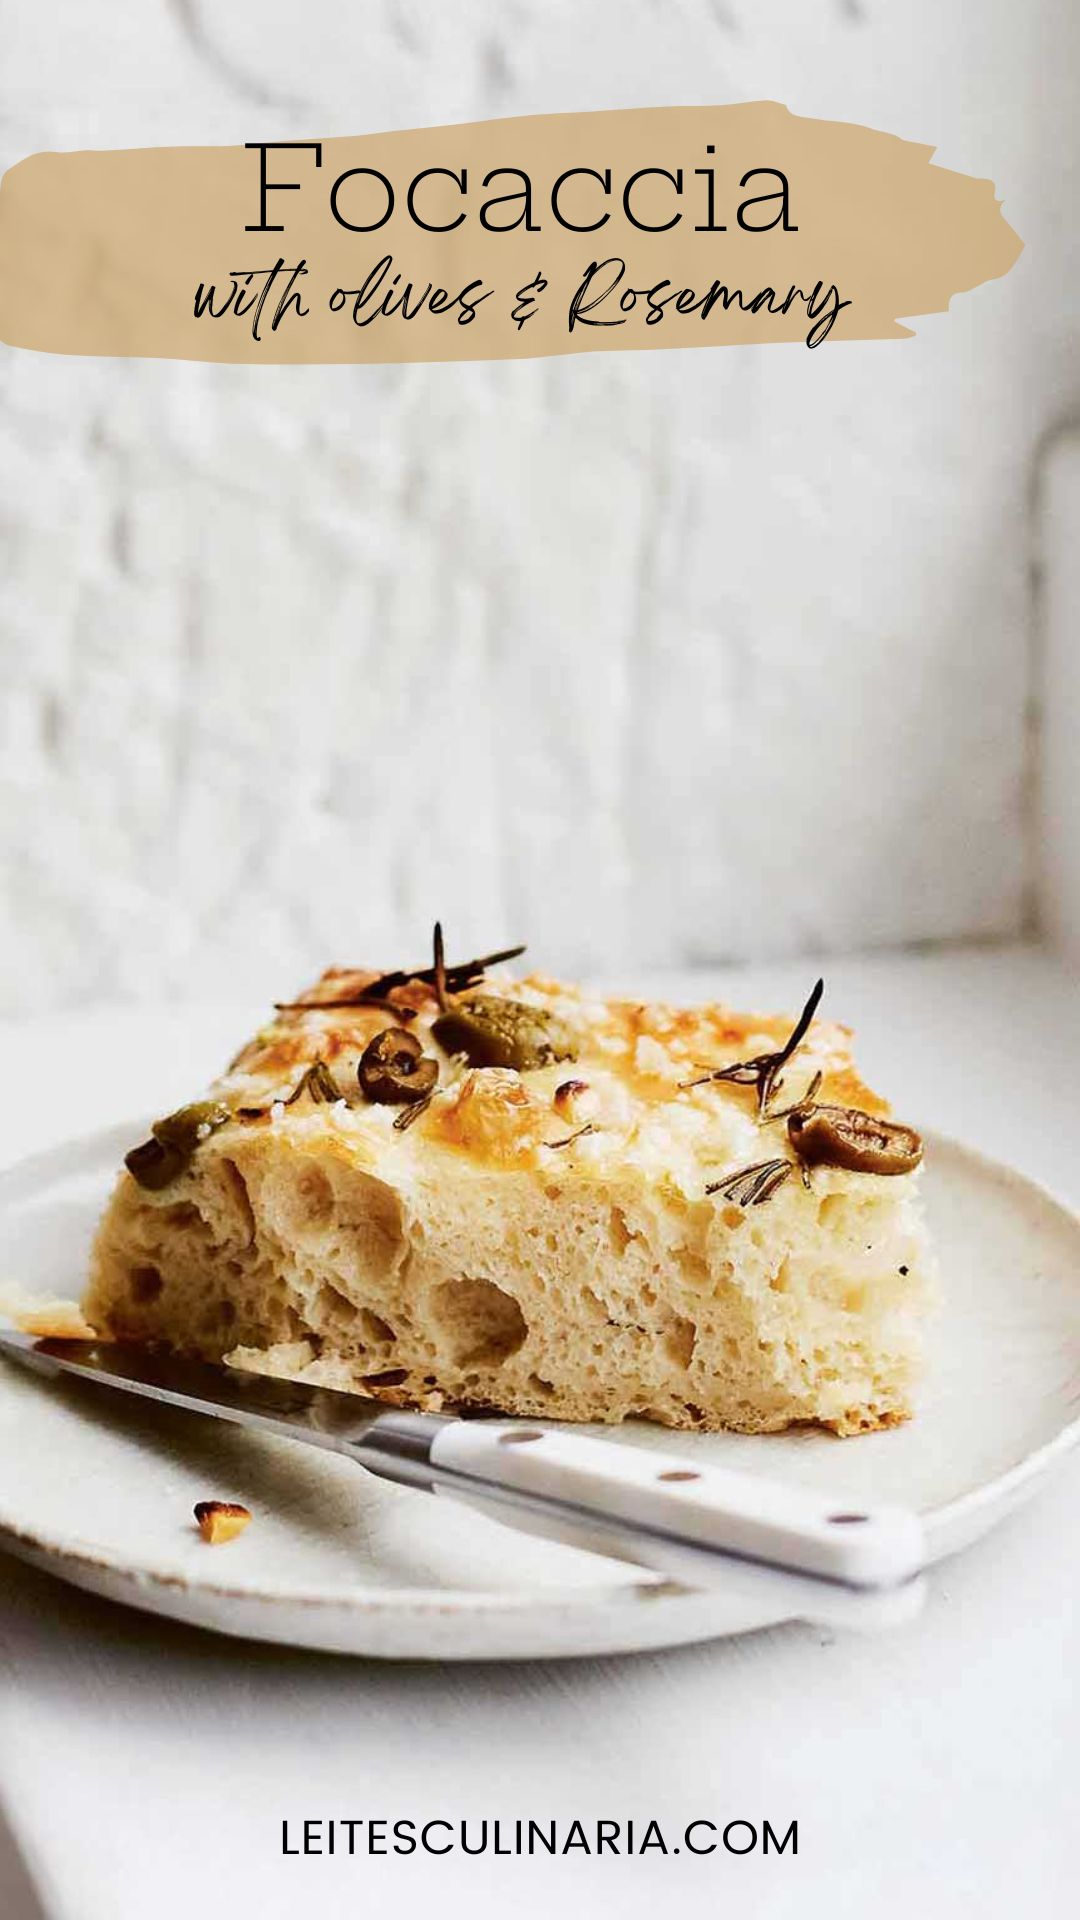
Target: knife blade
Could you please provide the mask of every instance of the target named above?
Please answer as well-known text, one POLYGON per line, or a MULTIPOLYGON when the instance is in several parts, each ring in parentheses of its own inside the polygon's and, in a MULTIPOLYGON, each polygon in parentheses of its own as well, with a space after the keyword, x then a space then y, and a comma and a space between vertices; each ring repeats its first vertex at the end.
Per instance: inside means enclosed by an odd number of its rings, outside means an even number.
POLYGON ((42 1375, 71 1377, 198 1415, 213 1417, 341 1454, 386 1480, 463 1500, 513 1526, 651 1568, 692 1587, 786 1577, 801 1617, 860 1625, 909 1615, 919 1603, 925 1546, 920 1520, 903 1508, 861 1505, 719 1465, 599 1439, 583 1431, 501 1419, 465 1419, 392 1407, 375 1398, 215 1365, 128 1343, 44 1339, 0 1329, 0 1350, 42 1375))

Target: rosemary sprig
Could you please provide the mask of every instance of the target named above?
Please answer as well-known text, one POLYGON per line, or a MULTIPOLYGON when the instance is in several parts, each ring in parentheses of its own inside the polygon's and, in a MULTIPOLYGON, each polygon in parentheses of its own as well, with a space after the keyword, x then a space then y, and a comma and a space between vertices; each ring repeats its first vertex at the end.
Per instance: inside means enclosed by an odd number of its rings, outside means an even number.
POLYGON ((326 1062, 319 1056, 310 1065, 283 1104, 291 1105, 306 1094, 316 1103, 334 1103, 344 1098, 326 1062))
POLYGON ((553 1150, 565 1148, 584 1137, 595 1133, 597 1129, 593 1122, 587 1122, 570 1134, 558 1140, 543 1143, 553 1150))
MULTIPOLYGON (((292 1105, 306 1094, 315 1103, 331 1104, 343 1100, 345 1096, 337 1084, 329 1067, 322 1058, 318 1056, 306 1069, 294 1088, 280 1103, 284 1106, 292 1105)), ((278 1102, 274 1100, 269 1107, 238 1108, 238 1116, 245 1119, 254 1119, 265 1117, 278 1102)))
POLYGON ((429 1108, 436 1094, 440 1089, 436 1085, 430 1092, 411 1105, 403 1107, 392 1123, 395 1131, 404 1132, 429 1108))
POLYGON ((705 1191, 708 1196, 720 1194, 744 1209, 764 1203, 777 1191, 793 1171, 793 1163, 786 1158, 780 1157, 739 1169, 717 1182, 707 1185, 705 1191))
MULTIPOLYGON (((436 922, 434 933, 435 959, 433 965, 404 976, 405 980, 414 980, 440 987, 444 996, 458 994, 467 990, 478 983, 488 968, 516 958, 526 951, 525 943, 449 966, 445 964, 441 923, 436 922)), ((385 988, 388 981, 401 984, 394 976, 384 976, 381 985, 385 988)))
POLYGON ((445 964, 444 938, 441 922, 436 920, 433 932, 433 942, 434 956, 432 973, 438 1007, 444 1012, 447 1005, 447 972, 445 964))
POLYGON ((819 978, 783 1048, 730 1066, 707 1070, 700 1078, 681 1084, 686 1089, 717 1081, 756 1086, 759 1115, 764 1113, 770 1099, 781 1085, 780 1073, 806 1035, 824 992, 824 980, 819 978))
POLYGON ((443 962, 441 925, 436 924, 436 964, 413 969, 400 969, 386 972, 352 994, 330 999, 307 999, 276 1003, 277 1010, 305 1010, 375 1004, 383 1006, 405 1018, 415 1018, 415 1010, 397 1007, 387 997, 396 989, 414 982, 436 985, 441 978, 443 996, 464 992, 479 982, 488 968, 519 957, 525 950, 524 944, 497 951, 449 966, 443 962))

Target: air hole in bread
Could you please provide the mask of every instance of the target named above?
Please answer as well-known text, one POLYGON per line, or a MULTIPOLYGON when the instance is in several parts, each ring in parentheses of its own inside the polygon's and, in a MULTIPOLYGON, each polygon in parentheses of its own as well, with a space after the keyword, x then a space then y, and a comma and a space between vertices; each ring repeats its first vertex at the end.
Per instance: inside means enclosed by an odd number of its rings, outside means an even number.
POLYGON ((612 1247, 620 1257, 633 1242, 640 1241, 643 1237, 638 1231, 630 1226, 625 1213, 621 1207, 613 1206, 610 1213, 609 1224, 609 1233, 612 1247))
POLYGON ((554 1383, 532 1372, 528 1377, 528 1385, 539 1394, 546 1396, 554 1392, 554 1383))
POLYGON ((198 1208, 190 1202, 180 1202, 161 1208, 159 1216, 161 1223, 170 1228, 181 1230, 203 1224, 198 1208))
POLYGON ((384 1318, 369 1309, 360 1309, 359 1324, 364 1341, 369 1344, 390 1344, 396 1339, 395 1330, 384 1318))
POLYGON ((684 1244, 678 1249, 677 1258, 689 1284, 696 1289, 701 1290, 707 1287, 712 1277, 708 1261, 699 1253, 684 1244))
POLYGON ((697 1336, 697 1327, 692 1320, 682 1317, 676 1317, 673 1323, 664 1333, 662 1343, 664 1351, 673 1363, 683 1369, 688 1367, 692 1358, 697 1336))
POLYGON ((498 1365, 519 1350, 527 1337, 528 1327, 520 1306, 514 1297, 490 1281, 480 1278, 442 1281, 429 1296, 429 1316, 442 1344, 448 1349, 453 1363, 459 1366, 498 1365))
POLYGON ((251 1245, 255 1235, 255 1220, 246 1182, 236 1163, 223 1155, 220 1164, 222 1178, 240 1227, 240 1235, 245 1245, 251 1245))
POLYGON ((355 1259, 357 1270, 364 1280, 384 1283, 403 1270, 408 1257, 401 1203, 394 1191, 378 1178, 354 1169, 338 1180, 336 1217, 348 1249, 355 1259))
POLYGON ((297 1227, 321 1227, 328 1223, 334 1212, 334 1193, 332 1185, 326 1174, 318 1166, 310 1165, 303 1168, 295 1182, 293 1192, 293 1208, 297 1227))
POLYGON ((129 1279, 129 1287, 132 1300, 136 1305, 147 1305, 159 1297, 163 1288, 163 1278, 159 1269, 151 1265, 143 1265, 132 1268, 129 1279))
MULTIPOLYGON (((867 1206, 866 1196, 850 1191, 825 1194, 819 1202, 817 1211, 819 1224, 835 1237, 849 1235, 862 1241, 867 1234, 867 1213, 873 1218, 873 1210, 867 1206)), ((872 1251, 871 1245, 866 1243, 866 1252, 872 1251)))
POLYGON ((338 1328, 351 1325, 357 1319, 357 1309, 355 1304, 342 1290, 326 1280, 319 1288, 315 1301, 315 1318, 334 1324, 338 1328))
POLYGON ((777 1270, 770 1280, 770 1286, 773 1291, 784 1293, 790 1290, 790 1261, 786 1256, 781 1262, 777 1270))

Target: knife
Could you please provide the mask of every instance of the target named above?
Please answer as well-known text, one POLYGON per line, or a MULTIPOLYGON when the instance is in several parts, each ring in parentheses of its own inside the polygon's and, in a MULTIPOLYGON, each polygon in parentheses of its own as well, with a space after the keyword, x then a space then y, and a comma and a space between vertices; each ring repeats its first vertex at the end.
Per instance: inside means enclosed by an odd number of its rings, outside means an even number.
POLYGON ((921 1522, 899 1506, 863 1505, 686 1456, 678 1457, 521 1420, 460 1418, 398 1409, 374 1398, 199 1362, 135 1344, 45 1339, 0 1329, 0 1349, 41 1374, 63 1375, 339 1453, 385 1480, 462 1500, 513 1526, 651 1568, 690 1588, 787 1582, 787 1597, 799 1616, 832 1623, 870 1625, 911 1615, 921 1599, 920 1571, 927 1557, 921 1522))

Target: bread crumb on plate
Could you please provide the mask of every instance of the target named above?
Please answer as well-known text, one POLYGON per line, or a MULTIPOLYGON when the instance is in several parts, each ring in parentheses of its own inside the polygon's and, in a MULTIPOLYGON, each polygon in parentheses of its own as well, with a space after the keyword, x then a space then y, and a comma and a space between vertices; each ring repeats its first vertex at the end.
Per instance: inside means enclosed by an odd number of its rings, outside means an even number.
POLYGON ((235 1538, 246 1529, 252 1518, 250 1511, 242 1504, 212 1500, 195 1503, 194 1516, 203 1540, 210 1545, 223 1544, 235 1538))

